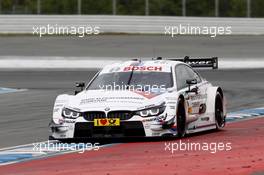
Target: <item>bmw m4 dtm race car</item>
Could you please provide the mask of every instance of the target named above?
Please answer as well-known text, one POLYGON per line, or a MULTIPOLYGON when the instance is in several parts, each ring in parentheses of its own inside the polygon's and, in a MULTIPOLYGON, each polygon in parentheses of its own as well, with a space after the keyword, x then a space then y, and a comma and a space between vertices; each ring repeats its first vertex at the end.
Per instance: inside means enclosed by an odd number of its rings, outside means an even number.
POLYGON ((218 66, 218 58, 212 58, 188 59, 190 58, 165 60, 160 57, 156 59, 143 61, 139 60, 135 60, 117 63, 105 66, 102 70, 97 73, 86 87, 84 82, 75 84, 82 90, 76 91, 74 95, 62 94, 57 97, 55 101, 52 119, 50 125, 51 132, 50 139, 65 140, 69 139, 82 138, 127 137, 151 137, 174 136, 182 137, 186 134, 191 133, 214 129, 219 129, 225 126, 226 109, 225 102, 225 98, 221 87, 214 86, 193 69, 193 67, 211 67, 215 70, 218 66))

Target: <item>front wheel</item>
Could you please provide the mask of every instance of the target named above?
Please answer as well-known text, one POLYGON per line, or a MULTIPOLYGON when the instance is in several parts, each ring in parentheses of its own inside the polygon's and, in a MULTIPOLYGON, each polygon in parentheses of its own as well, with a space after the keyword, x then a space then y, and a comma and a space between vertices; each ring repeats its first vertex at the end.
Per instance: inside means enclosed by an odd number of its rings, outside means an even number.
POLYGON ((186 133, 186 117, 184 103, 183 99, 180 98, 178 101, 177 116, 177 136, 180 137, 184 137, 186 133))
POLYGON ((215 100, 215 117, 216 129, 218 130, 224 127, 225 125, 225 118, 223 110, 223 98, 219 92, 217 92, 215 100))

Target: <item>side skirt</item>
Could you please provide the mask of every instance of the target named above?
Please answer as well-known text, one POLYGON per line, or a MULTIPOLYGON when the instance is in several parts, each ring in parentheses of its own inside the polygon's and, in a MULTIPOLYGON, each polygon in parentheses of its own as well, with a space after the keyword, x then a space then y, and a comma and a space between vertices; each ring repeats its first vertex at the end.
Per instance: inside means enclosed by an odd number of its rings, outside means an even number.
POLYGON ((209 125, 201 126, 194 128, 189 129, 185 132, 188 134, 192 133, 201 132, 203 131, 216 129, 216 125, 215 124, 211 124, 209 125))

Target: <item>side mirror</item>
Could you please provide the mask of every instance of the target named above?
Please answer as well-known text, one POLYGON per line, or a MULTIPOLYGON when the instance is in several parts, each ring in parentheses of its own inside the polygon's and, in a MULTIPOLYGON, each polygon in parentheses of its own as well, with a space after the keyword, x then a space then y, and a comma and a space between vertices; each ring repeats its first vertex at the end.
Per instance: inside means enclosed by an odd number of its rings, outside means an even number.
POLYGON ((84 87, 85 87, 85 83, 83 82, 76 82, 75 85, 75 87, 80 88, 80 90, 76 90, 75 93, 75 95, 82 91, 83 91, 84 87))
POLYGON ((195 79, 190 79, 186 80, 186 82, 188 85, 192 85, 197 84, 197 80, 195 79))
POLYGON ((189 88, 187 92, 187 93, 192 92, 198 93, 196 92, 198 92, 198 88, 197 87, 191 90, 191 85, 197 84, 198 83, 196 79, 189 79, 187 80, 186 81, 187 85, 188 83, 188 88, 189 88))

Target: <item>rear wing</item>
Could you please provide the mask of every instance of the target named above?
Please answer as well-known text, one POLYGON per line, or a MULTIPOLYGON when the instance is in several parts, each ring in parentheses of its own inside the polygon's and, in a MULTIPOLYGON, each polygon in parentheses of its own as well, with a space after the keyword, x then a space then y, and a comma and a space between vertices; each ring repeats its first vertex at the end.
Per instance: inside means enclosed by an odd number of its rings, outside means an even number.
POLYGON ((184 57, 184 59, 167 59, 169 60, 176 61, 180 61, 190 65, 191 67, 198 68, 205 68, 209 67, 213 69, 218 69, 218 57, 201 58, 191 59, 190 60, 189 56, 185 56, 187 57, 184 57))

